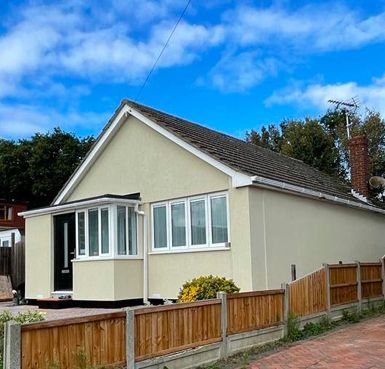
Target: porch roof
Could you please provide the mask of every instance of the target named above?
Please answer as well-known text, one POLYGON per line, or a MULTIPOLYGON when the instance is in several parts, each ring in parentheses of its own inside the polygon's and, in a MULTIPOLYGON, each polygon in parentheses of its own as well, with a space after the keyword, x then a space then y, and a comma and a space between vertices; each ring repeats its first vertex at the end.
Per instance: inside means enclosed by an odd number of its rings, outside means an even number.
POLYGON ((53 205, 48 206, 35 209, 19 213, 18 215, 25 218, 47 214, 51 214, 74 211, 78 209, 84 208, 92 206, 97 206, 105 204, 118 203, 135 206, 141 203, 140 193, 133 193, 131 194, 122 195, 114 194, 106 194, 98 196, 86 198, 80 200, 70 201, 63 204, 53 205))

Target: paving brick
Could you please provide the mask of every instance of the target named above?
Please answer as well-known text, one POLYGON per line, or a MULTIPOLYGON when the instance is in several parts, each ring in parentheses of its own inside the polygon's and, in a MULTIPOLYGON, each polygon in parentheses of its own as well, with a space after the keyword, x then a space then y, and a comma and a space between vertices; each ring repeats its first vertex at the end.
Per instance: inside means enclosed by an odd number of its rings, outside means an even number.
POLYGON ((288 348, 264 357, 250 364, 251 369, 327 369, 385 369, 385 316, 355 324, 323 336, 310 340, 302 342, 288 348))

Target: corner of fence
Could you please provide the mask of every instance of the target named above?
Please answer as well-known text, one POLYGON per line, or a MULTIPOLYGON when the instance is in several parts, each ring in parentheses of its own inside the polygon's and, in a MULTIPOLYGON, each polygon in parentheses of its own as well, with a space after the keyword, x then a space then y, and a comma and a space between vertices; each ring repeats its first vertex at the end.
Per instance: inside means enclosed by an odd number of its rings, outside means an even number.
POLYGON ((286 337, 288 332, 288 323, 290 307, 290 293, 289 284, 285 282, 284 282, 282 283, 281 284, 281 289, 285 290, 284 291, 283 311, 284 313, 283 317, 284 329, 283 335, 286 337))
POLYGON ((385 256, 384 256, 380 258, 381 265, 381 269, 382 285, 382 294, 385 301, 385 256))
POLYGON ((126 311, 126 368, 129 369, 135 369, 135 309, 129 308, 127 308, 126 311))
POLYGON ((228 341, 227 332, 228 324, 227 303, 227 293, 223 292, 218 292, 217 294, 217 298, 220 299, 221 303, 221 337, 222 339, 220 351, 220 357, 225 359, 228 355, 228 341))
POLYGON ((358 312, 361 312, 362 310, 362 286, 361 269, 361 265, 359 261, 356 261, 356 268, 357 286, 357 296, 358 304, 357 308, 358 312))
POLYGON ((14 321, 10 321, 5 323, 4 330, 4 352, 3 363, 4 361, 3 368, 6 369, 21 369, 21 325, 14 321))

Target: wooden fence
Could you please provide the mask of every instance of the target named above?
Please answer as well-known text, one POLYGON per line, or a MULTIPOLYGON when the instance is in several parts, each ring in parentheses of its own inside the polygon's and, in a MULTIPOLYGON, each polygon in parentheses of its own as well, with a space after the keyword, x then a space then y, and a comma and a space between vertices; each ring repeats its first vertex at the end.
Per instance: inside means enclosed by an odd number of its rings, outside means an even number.
POLYGON ((289 303, 289 311, 290 313, 300 317, 326 311, 327 307, 326 273, 325 268, 323 268, 293 282, 288 285, 289 303))
POLYGON ((369 299, 383 296, 383 261, 378 262, 355 263, 347 264, 329 264, 314 272, 288 284, 289 304, 289 312, 300 317, 320 313, 329 310, 333 307, 360 302, 363 299, 369 299))
POLYGON ((342 311, 346 304, 358 303, 358 309, 363 299, 374 298, 383 296, 383 276, 385 268, 382 261, 373 263, 337 264, 328 265, 287 285, 285 289, 248 292, 227 295, 222 293, 218 298, 199 302, 140 308, 131 310, 72 319, 42 322, 22 325, 19 338, 14 341, 7 336, 12 348, 12 342, 21 341, 21 369, 50 368, 56 365, 62 369, 71 369, 78 366, 79 355, 86 357, 90 366, 112 366, 126 365, 129 369, 134 368, 142 361, 210 344, 220 346, 223 353, 229 342, 238 342, 242 339, 254 336, 268 332, 282 332, 290 313, 303 317, 326 313, 335 309, 342 311))
POLYGON ((57 320, 21 325, 21 369, 47 369, 55 367, 66 369, 82 367, 82 354, 87 360, 87 367, 91 367, 106 365, 117 366, 125 364, 126 360, 125 326, 126 322, 126 312, 117 312, 113 313, 62 320, 57 320))
POLYGON ((227 312, 228 319, 227 334, 232 334, 246 332, 282 324, 284 319, 284 289, 274 290, 260 291, 232 294, 227 297, 227 312))
POLYGON ((170 305, 158 307, 140 309, 135 311, 135 359, 138 361, 153 357, 207 344, 217 342, 221 340, 221 301, 217 299, 199 302, 170 305))
POLYGON ((14 289, 18 289, 24 284, 25 280, 25 245, 24 241, 17 243, 10 247, 0 247, 0 275, 5 275, 11 277, 12 285, 14 289))

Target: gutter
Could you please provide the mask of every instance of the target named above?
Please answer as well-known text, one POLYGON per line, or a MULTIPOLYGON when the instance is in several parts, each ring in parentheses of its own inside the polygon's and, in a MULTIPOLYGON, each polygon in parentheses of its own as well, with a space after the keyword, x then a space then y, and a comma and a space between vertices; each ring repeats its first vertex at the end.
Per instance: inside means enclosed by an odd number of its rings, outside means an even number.
POLYGON ((139 205, 138 203, 135 207, 135 211, 138 215, 143 217, 143 302, 146 306, 147 305, 149 304, 148 297, 148 252, 147 233, 148 229, 147 222, 147 217, 144 211, 139 211, 139 205))
POLYGON ((385 215, 385 210, 366 204, 341 198, 336 196, 329 195, 325 193, 320 192, 311 190, 301 187, 293 185, 283 182, 274 180, 259 176, 253 176, 252 179, 253 185, 256 186, 269 189, 275 189, 282 192, 286 192, 293 193, 300 196, 305 197, 318 198, 316 199, 324 200, 342 205, 369 211, 375 212, 380 214, 385 215))

